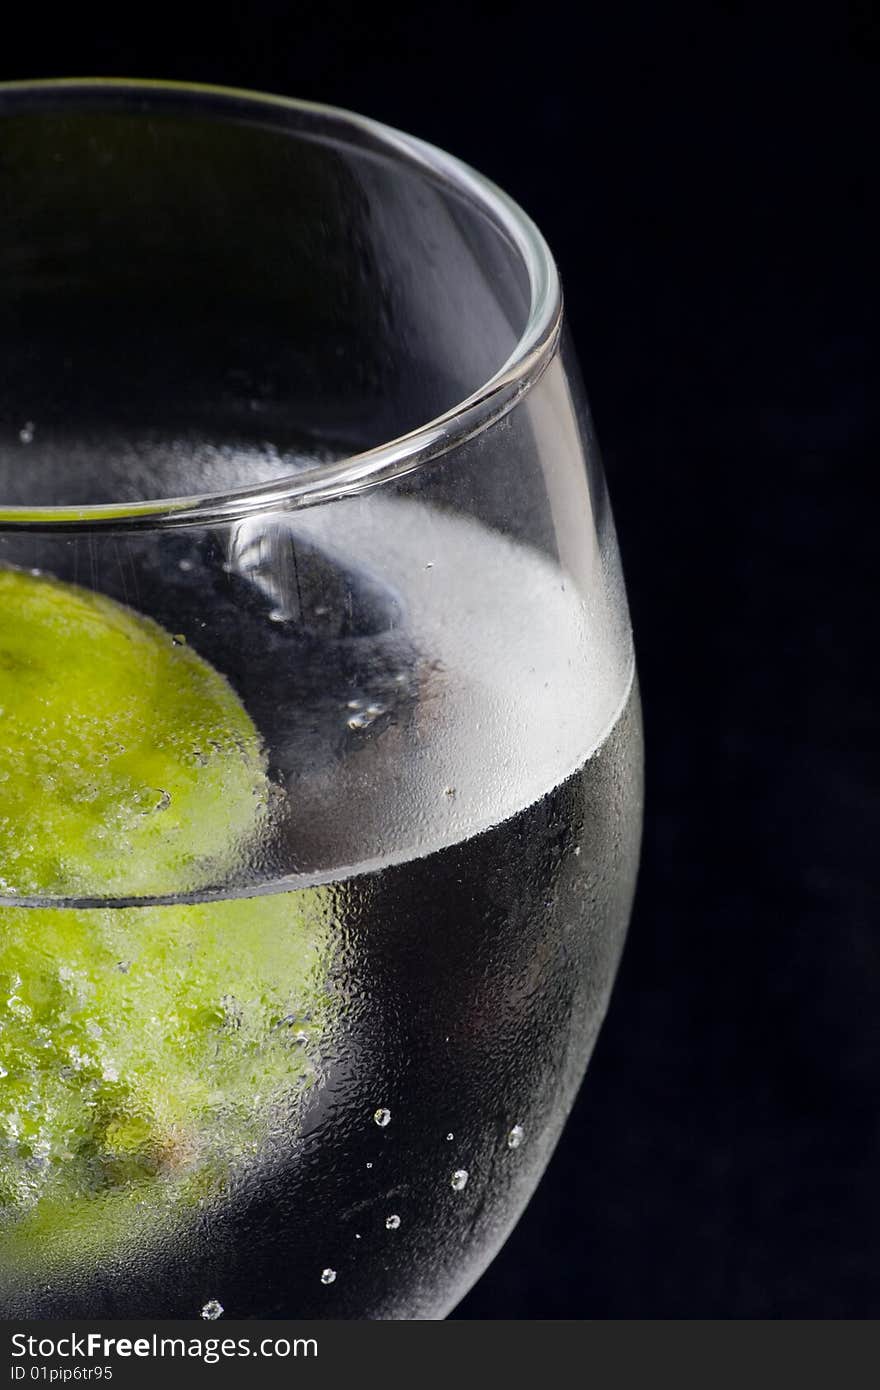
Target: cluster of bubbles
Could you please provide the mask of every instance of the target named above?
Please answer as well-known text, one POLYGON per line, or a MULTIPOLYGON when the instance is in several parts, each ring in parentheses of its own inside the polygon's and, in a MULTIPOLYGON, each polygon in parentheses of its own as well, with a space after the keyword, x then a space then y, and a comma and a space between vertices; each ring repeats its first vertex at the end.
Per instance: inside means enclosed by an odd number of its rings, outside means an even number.
MULTIPOLYGON (((467 1187, 470 1176, 468 1169, 460 1168, 453 1171, 449 1180, 452 1191, 461 1192, 467 1187)), ((517 1122, 509 1131, 506 1137, 506 1144, 509 1149, 516 1150, 522 1145, 525 1137, 524 1127, 517 1122)), ((223 1312, 223 1306, 215 1299, 211 1299, 201 1310, 202 1319, 211 1320, 219 1318, 223 1312)), ((391 1111, 386 1107, 378 1107, 373 1114, 373 1121, 379 1128, 385 1128, 391 1123, 391 1111)), ((327 1286, 336 1282, 337 1271, 330 1267, 325 1267, 320 1273, 320 1284, 327 1286)), ((401 1216, 396 1213, 390 1213, 385 1219, 385 1228, 390 1231, 398 1230, 401 1225, 401 1216)), ((445 1135, 446 1141, 452 1141, 455 1135, 450 1131, 445 1135)), ((361 1233, 355 1233, 355 1239, 361 1240, 361 1233)), ((371 1170, 373 1163, 367 1162, 366 1167, 371 1170)))

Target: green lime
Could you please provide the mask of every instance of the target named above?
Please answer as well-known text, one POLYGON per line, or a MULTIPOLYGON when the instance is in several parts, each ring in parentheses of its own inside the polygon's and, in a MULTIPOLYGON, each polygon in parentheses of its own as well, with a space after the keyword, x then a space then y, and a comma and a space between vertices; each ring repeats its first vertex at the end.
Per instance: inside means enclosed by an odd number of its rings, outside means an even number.
MULTIPOLYGON (((329 900, 323 889, 226 901, 113 908, 0 906, 0 1262, 54 1267, 95 1258, 153 1236, 227 1189, 236 1175, 295 1134, 297 1108, 315 1073, 314 1051, 323 1016, 329 900)), ((0 870, 5 893, 101 895, 183 892, 213 881, 248 854, 266 814, 271 792, 259 737, 240 701, 219 673, 152 622, 109 600, 49 579, 6 570, 0 574, 0 870)))
POLYGON ((184 643, 147 619, 105 597, 49 578, 0 568, 0 892, 70 896, 145 896, 187 891, 222 877, 253 842, 259 819, 266 814, 270 789, 258 732, 226 680, 184 643))

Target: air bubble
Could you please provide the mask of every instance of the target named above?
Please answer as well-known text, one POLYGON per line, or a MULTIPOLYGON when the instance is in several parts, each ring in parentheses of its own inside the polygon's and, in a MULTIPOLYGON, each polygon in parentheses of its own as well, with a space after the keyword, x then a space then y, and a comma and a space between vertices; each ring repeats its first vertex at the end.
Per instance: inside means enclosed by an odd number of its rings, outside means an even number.
POLYGON ((376 1125, 382 1128, 387 1127, 391 1119, 391 1112, 386 1108, 380 1107, 374 1113, 373 1118, 376 1125))
POLYGON ((369 704, 365 706, 360 701, 348 701, 346 708, 356 711, 347 720, 348 728, 354 731, 361 731, 367 729, 381 716, 387 712, 387 706, 378 702, 369 704))
POLYGON ((454 1138, 454 1133, 449 1131, 446 1135, 446 1140, 451 1142, 454 1138))
POLYGON ((25 422, 24 426, 19 431, 19 438, 21 443, 27 445, 33 441, 35 434, 35 426, 34 422, 29 420, 25 422))
POLYGON ((330 1268, 325 1268, 321 1274, 321 1283, 324 1285, 329 1285, 336 1281, 336 1271, 330 1268))
POLYGON ((224 1311, 223 1305, 217 1299, 211 1299, 205 1304, 201 1310, 201 1319, 213 1321, 221 1317, 224 1311))
POLYGON ((391 1214, 386 1218, 385 1223, 386 1229, 391 1230, 395 1230, 399 1228, 401 1223, 401 1219, 399 1215, 395 1214, 391 1214))
POLYGON ((453 1172, 451 1179, 451 1186, 454 1191, 459 1192, 465 1189, 469 1179, 469 1175, 468 1170, 460 1169, 453 1172))
POLYGON ((507 1136, 507 1145, 510 1149, 514 1150, 520 1147, 525 1137, 525 1132, 521 1124, 517 1124, 512 1127, 507 1136))

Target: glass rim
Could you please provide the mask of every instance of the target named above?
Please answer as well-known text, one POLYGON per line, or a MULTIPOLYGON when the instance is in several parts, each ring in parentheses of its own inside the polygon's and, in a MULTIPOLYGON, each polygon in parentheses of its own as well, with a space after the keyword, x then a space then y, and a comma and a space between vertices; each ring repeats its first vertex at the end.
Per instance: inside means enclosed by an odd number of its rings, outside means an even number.
POLYGON ((513 246, 527 274, 530 299, 528 319, 512 352, 491 377, 446 411, 405 434, 338 460, 294 471, 272 481, 226 490, 130 503, 97 503, 84 506, 5 506, 0 501, 0 526, 32 529, 88 529, 94 526, 128 530, 231 520, 268 509, 296 509, 351 496, 408 473, 452 451, 503 418, 541 376, 556 352, 561 331, 562 297, 557 269, 548 245, 535 223, 509 195, 466 163, 435 146, 395 128, 343 108, 239 88, 188 82, 121 78, 89 77, 24 80, 0 83, 0 115, 15 111, 20 95, 33 99, 21 111, 42 109, 39 98, 107 93, 177 97, 199 105, 205 113, 217 105, 217 119, 246 114, 273 119, 280 129, 303 130, 404 163, 430 181, 451 187, 468 203, 485 214, 513 246))

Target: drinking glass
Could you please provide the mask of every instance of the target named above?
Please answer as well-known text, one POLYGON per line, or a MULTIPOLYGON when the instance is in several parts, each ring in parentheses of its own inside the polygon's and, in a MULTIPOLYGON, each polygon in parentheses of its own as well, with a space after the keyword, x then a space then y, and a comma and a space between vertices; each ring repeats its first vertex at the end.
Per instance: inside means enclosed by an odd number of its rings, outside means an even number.
POLYGON ((277 97, 169 83, 75 80, 8 84, 0 92, 0 1313, 7 1317, 443 1318, 484 1270, 524 1208, 559 1137, 605 1013, 632 902, 641 818, 641 737, 630 626, 606 490, 548 247, 528 217, 491 183, 440 150, 354 114, 277 97))

